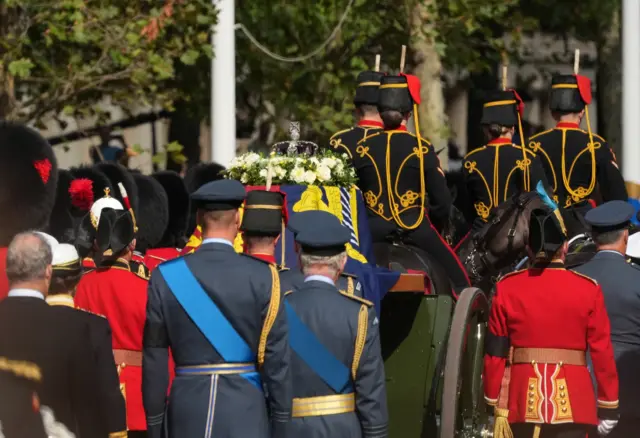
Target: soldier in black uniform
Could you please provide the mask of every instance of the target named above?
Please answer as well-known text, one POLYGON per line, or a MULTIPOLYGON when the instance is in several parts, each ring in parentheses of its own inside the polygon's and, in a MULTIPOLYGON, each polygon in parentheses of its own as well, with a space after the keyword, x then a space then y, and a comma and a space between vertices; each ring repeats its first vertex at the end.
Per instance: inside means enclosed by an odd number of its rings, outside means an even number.
POLYGON ((29 362, 12 360, 6 357, 0 357, 0 407, 0 435, 4 438, 47 438, 39 408, 39 398, 37 393, 40 387, 42 372, 38 366, 29 362))
POLYGON ((380 82, 384 74, 379 72, 371 71, 364 71, 359 74, 357 80, 358 83, 354 99, 358 121, 356 126, 336 133, 330 138, 330 146, 339 153, 347 153, 350 159, 353 159, 358 142, 369 135, 382 130, 384 126, 381 119, 377 108, 380 82))
POLYGON ((65 318, 88 326, 99 380, 96 382, 94 394, 97 401, 96 408, 103 423, 100 425, 101 431, 99 436, 113 438, 125 437, 127 432, 125 401, 120 390, 120 384, 113 354, 111 328, 105 317, 75 308, 74 297, 77 285, 82 277, 82 266, 80 258, 75 248, 68 244, 58 244, 53 247, 53 275, 46 302, 65 318))
POLYGON ((381 80, 378 108, 386 130, 372 134, 359 142, 353 160, 366 205, 373 242, 383 242, 399 232, 406 235, 411 243, 431 254, 444 267, 456 290, 461 290, 469 285, 468 277, 456 255, 442 238, 433 223, 441 229, 448 219, 451 206, 451 198, 446 182, 445 176, 433 147, 428 141, 406 131, 406 122, 413 112, 416 117, 416 130, 420 131, 416 112, 420 99, 420 82, 415 76, 403 75, 399 76, 384 76, 381 80))
POLYGON ((538 158, 530 151, 512 142, 516 127, 520 127, 524 104, 518 95, 514 90, 489 92, 487 100, 483 107, 483 112, 481 121, 487 144, 467 154, 463 163, 463 173, 467 190, 471 201, 464 213, 469 223, 474 224, 474 229, 482 225, 496 207, 517 193, 535 190, 538 181, 546 182, 545 174, 538 158))
POLYGON ((235 252, 232 242, 237 234, 240 223, 238 210, 246 196, 244 186, 235 180, 221 180, 206 184, 191 196, 197 207, 197 219, 203 230, 203 243, 195 253, 163 263, 153 272, 148 291, 147 315, 144 333, 143 380, 142 390, 150 438, 160 437, 175 438, 202 436, 273 438, 286 437, 292 398, 288 330, 277 269, 263 260, 235 252), (168 373, 167 364, 169 347, 176 364, 176 374, 167 403, 168 373))
POLYGON ((335 284, 347 260, 345 245, 350 240, 350 233, 335 216, 328 217, 320 212, 312 212, 295 238, 302 248, 300 257, 305 279, 300 287, 287 295, 285 305, 290 333, 294 393, 290 436, 303 437, 348 437, 387 438, 388 418, 383 361, 380 348, 378 319, 371 302, 339 291, 335 284))
POLYGON ((558 75, 553 77, 550 94, 550 110, 558 123, 555 128, 533 136, 529 140, 528 147, 540 157, 557 202, 561 208, 567 209, 564 213, 565 219, 570 237, 585 231, 583 216, 591 207, 588 201, 593 195, 597 185, 604 201, 628 199, 625 183, 619 170, 614 153, 604 139, 591 131, 588 113, 588 106, 591 101, 591 83, 588 78, 578 75, 558 75), (584 117, 587 123, 587 131, 580 129, 580 123, 584 117))

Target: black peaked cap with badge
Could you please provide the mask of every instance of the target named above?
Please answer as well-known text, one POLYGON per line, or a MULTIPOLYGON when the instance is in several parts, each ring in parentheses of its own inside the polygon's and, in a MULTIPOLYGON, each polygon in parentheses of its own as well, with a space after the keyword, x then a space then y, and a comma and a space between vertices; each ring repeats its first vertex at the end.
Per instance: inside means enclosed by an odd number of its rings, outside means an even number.
POLYGON ((245 188, 239 181, 226 179, 206 183, 191 195, 191 199, 196 209, 208 211, 218 211, 239 209, 246 197, 246 192, 245 188))
POLYGON ((0 247, 7 246, 16 234, 31 229, 46 229, 55 203, 58 172, 56 157, 51 146, 38 132, 26 126, 11 122, 1 121, 0 127, 0 247))
POLYGON ((276 237, 282 233, 284 217, 283 211, 284 203, 284 196, 280 192, 261 190, 254 190, 247 193, 242 222, 240 230, 248 235, 261 236, 269 236, 276 237))
POLYGON ((585 220, 591 227, 592 231, 596 233, 603 233, 628 228, 630 227, 635 211, 632 205, 627 202, 619 200, 614 200, 602 204, 586 213, 585 220))
POLYGON ((308 219, 312 218, 315 214, 316 210, 309 210, 301 212, 294 213, 289 220, 287 227, 294 235, 297 235, 304 226, 308 219))
POLYGON ((305 217, 305 222, 301 225, 295 238, 302 248, 303 253, 310 255, 325 256, 333 256, 341 253, 347 250, 345 246, 350 240, 351 235, 348 229, 340 223, 339 219, 330 213, 322 211, 313 211, 305 217))
POLYGON ((139 193, 138 208, 135 212, 137 221, 138 229, 136 236, 136 250, 144 254, 149 249, 156 247, 162 238, 166 230, 169 223, 169 207, 167 194, 161 184, 152 177, 134 173, 133 176, 139 193))
POLYGON ((354 103, 356 106, 365 105, 370 105, 375 106, 378 104, 379 96, 379 88, 381 84, 381 80, 385 76, 384 73, 372 71, 363 71, 358 75, 357 80, 358 85, 357 86, 354 99, 354 103))

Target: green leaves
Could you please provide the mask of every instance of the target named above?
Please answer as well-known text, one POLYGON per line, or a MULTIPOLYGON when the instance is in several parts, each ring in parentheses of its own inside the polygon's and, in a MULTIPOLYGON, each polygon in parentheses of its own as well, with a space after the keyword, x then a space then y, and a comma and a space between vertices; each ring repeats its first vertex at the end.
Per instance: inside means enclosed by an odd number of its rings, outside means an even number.
POLYGON ((24 78, 29 76, 34 66, 33 62, 29 59, 25 58, 21 58, 21 59, 10 62, 8 68, 10 74, 16 77, 20 78, 24 78))

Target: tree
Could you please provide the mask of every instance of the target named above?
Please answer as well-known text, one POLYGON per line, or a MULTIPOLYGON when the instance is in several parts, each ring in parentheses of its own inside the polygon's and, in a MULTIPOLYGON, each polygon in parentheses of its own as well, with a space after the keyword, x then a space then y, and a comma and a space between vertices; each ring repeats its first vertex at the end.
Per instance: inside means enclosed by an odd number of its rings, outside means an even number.
POLYGON ((98 123, 108 118, 102 104, 105 98, 126 110, 134 106, 147 105, 160 105, 170 109, 176 99, 202 95, 196 88, 203 84, 194 83, 192 66, 211 57, 210 29, 216 20, 216 12, 210 0, 166 0, 159 4, 158 0, 5 0, 0 6, 0 118, 39 124, 45 118, 52 115, 57 118, 61 114, 79 117, 98 116, 98 123))

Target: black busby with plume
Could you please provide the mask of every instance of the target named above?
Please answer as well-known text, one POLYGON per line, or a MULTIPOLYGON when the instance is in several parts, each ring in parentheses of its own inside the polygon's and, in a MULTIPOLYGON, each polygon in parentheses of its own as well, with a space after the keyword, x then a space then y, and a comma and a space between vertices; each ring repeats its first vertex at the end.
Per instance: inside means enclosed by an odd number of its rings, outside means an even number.
POLYGON ((189 192, 188 192, 184 181, 179 174, 173 171, 161 171, 153 174, 152 176, 165 190, 168 200, 168 209, 169 219, 167 227, 163 236, 156 246, 162 248, 181 248, 186 244, 187 238, 186 234, 188 217, 190 205, 189 192))
POLYGON ((58 176, 57 162, 52 148, 46 140, 36 131, 23 125, 11 122, 0 122, 0 247, 6 247, 15 235, 21 232, 32 229, 46 229, 55 201, 58 176))
POLYGON ((48 230, 50 234, 62 243, 72 243, 75 239, 75 232, 76 224, 72 212, 72 199, 70 195, 70 188, 74 178, 71 172, 65 169, 59 169, 56 198, 52 213, 50 218, 48 230))
POLYGON ((134 174, 133 176, 138 189, 138 207, 136 211, 136 218, 138 226, 136 250, 144 254, 147 250, 156 246, 162 238, 167 228, 169 221, 169 207, 167 194, 161 184, 152 177, 139 174, 134 174))

